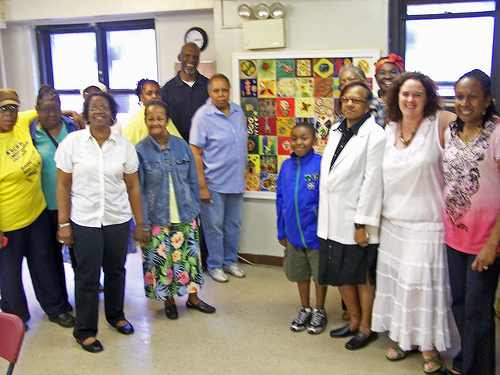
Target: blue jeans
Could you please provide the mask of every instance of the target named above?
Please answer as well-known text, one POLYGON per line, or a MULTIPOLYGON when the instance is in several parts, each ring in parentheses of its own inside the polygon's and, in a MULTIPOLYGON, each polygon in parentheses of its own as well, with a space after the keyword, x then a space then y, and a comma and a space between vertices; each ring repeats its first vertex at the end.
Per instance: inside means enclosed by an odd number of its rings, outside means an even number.
POLYGON ((452 298, 452 310, 461 340, 461 350, 453 360, 453 369, 465 375, 495 375, 495 337, 494 306, 495 293, 500 271, 500 259, 496 258, 495 262, 483 272, 473 271, 471 267, 476 255, 463 253, 447 246, 448 260, 452 298))
POLYGON ((211 195, 212 203, 201 203, 201 218, 208 251, 207 266, 209 270, 216 268, 222 268, 223 265, 228 266, 236 264, 238 259, 238 249, 241 227, 241 218, 243 203, 243 194, 227 194, 211 191, 211 195))

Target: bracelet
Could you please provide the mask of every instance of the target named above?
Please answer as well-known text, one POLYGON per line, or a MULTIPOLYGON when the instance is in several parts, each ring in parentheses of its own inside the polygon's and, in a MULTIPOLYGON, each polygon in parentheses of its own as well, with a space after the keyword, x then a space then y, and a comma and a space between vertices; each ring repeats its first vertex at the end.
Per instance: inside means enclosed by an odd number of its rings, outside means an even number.
POLYGON ((68 221, 67 223, 59 224, 58 223, 58 228, 60 229, 71 225, 70 224, 68 221))
POLYGON ((365 228, 365 225, 363 224, 355 223, 354 225, 355 229, 358 229, 365 228))

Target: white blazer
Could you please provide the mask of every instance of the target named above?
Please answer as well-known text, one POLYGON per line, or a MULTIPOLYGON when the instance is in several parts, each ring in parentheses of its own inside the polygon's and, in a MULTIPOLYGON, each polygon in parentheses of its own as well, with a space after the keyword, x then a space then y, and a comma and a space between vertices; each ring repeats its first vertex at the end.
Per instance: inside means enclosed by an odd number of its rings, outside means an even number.
POLYGON ((323 239, 329 239, 347 245, 355 245, 354 236, 355 232, 354 223, 364 224, 369 235, 371 244, 379 242, 379 227, 383 193, 382 164, 386 141, 385 131, 375 121, 371 115, 359 129, 358 134, 353 136, 339 155, 330 171, 330 164, 342 134, 339 130, 340 122, 331 127, 328 142, 323 154, 321 165, 319 209, 318 216, 318 236, 323 239))

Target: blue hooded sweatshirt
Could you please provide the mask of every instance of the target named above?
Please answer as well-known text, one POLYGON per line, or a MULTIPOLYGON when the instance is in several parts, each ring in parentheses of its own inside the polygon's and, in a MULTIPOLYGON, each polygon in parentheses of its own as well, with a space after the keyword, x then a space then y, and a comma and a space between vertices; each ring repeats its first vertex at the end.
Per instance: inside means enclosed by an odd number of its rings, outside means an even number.
POLYGON ((319 239, 317 235, 317 217, 319 201, 319 184, 321 157, 322 156, 315 154, 313 149, 310 153, 300 158, 293 153, 290 158, 283 162, 280 171, 278 179, 276 204, 277 212, 277 221, 278 239, 286 238, 294 247, 315 249, 319 249, 319 239))

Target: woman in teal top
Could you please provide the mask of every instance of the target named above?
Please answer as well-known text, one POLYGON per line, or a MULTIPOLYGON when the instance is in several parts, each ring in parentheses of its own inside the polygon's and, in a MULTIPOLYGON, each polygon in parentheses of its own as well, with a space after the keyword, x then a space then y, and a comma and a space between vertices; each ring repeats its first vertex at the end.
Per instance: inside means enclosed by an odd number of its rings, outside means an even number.
MULTIPOLYGON (((66 300, 68 300, 65 278, 62 251, 62 244, 56 240, 58 218, 57 203, 55 194, 56 184, 56 167, 54 159, 54 155, 58 145, 69 133, 78 130, 72 119, 61 115, 61 104, 59 96, 56 90, 48 85, 42 85, 39 91, 37 99, 36 108, 39 117, 33 121, 30 126, 30 131, 33 142, 43 161, 42 165, 41 174, 42 189, 47 205, 47 211, 49 215, 51 226, 51 235, 56 262, 57 274, 61 286, 64 292, 66 300)), ((73 310, 68 301, 67 306, 68 311, 73 310)))

